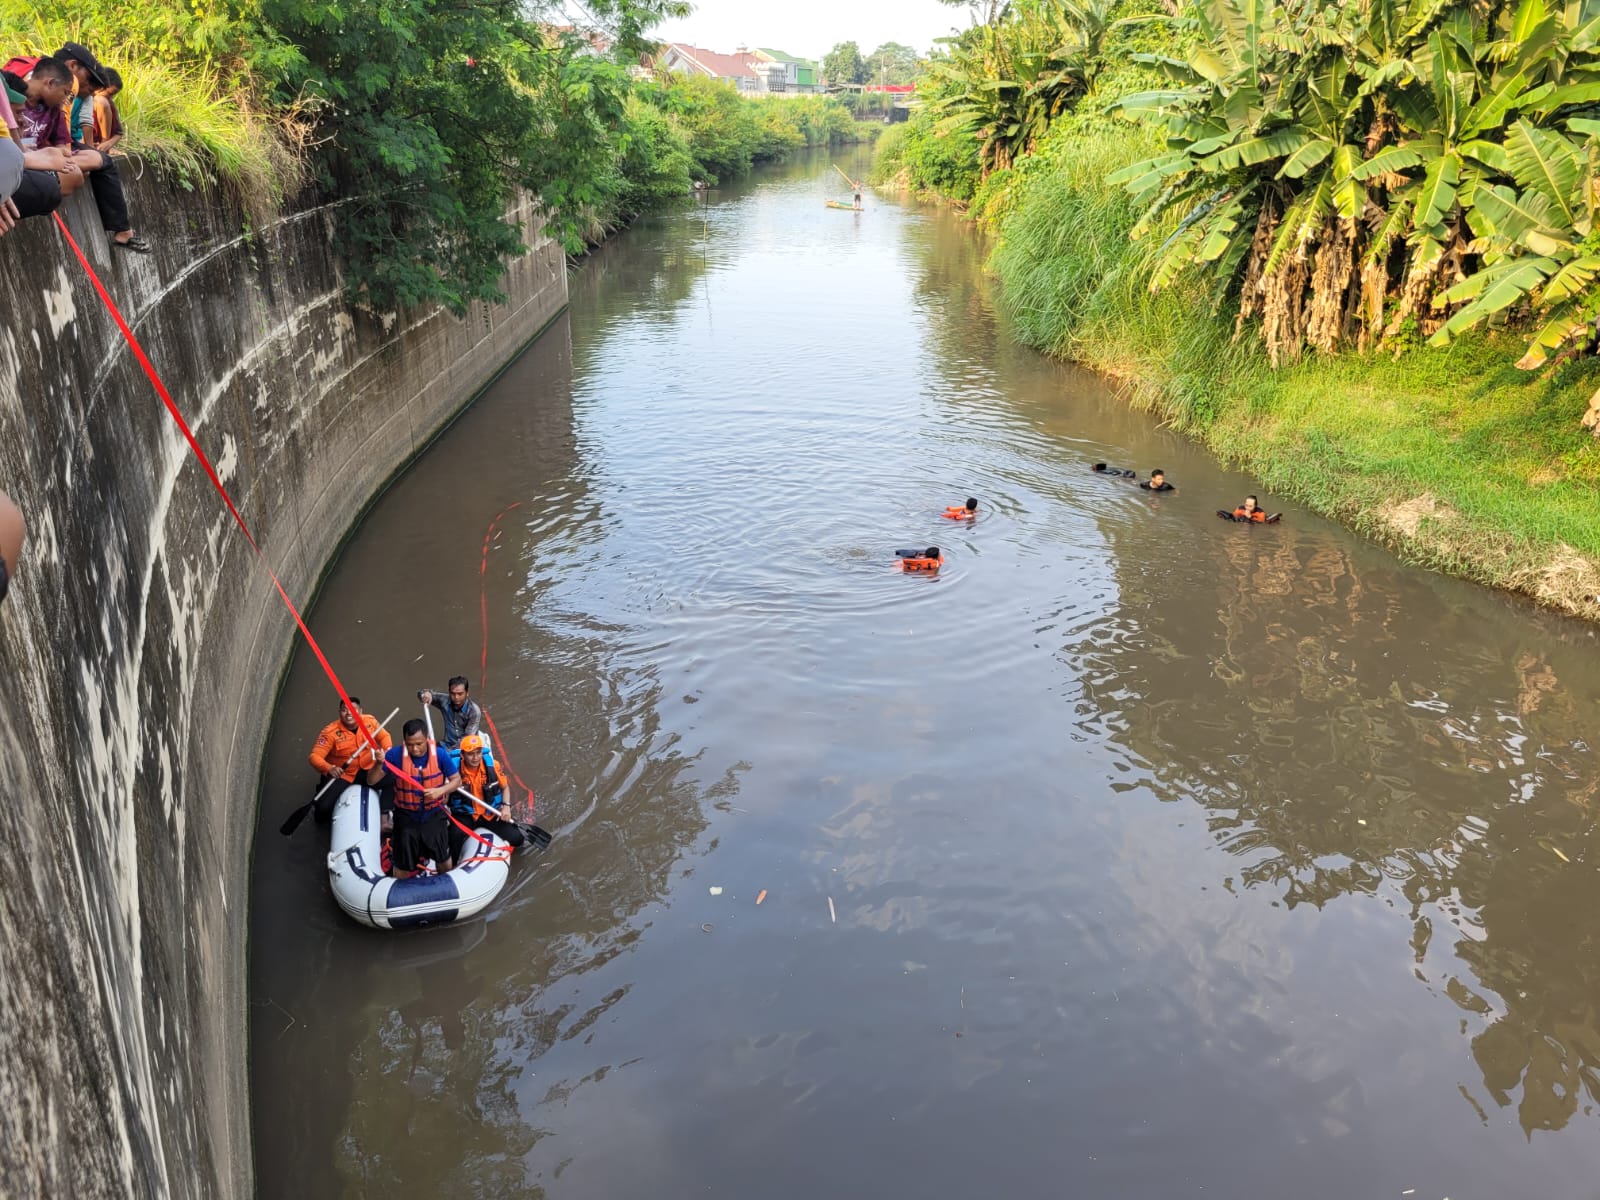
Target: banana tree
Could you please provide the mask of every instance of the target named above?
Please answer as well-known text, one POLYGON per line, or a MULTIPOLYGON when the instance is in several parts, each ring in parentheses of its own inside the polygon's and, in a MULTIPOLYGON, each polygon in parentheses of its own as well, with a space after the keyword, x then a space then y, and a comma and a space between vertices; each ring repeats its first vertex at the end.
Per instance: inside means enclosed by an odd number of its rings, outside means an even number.
POLYGON ((1478 4, 1440 0, 1373 0, 1336 10, 1300 0, 1199 0, 1184 27, 1193 48, 1184 56, 1143 56, 1177 86, 1126 97, 1117 106, 1125 113, 1166 123, 1169 151, 1115 175, 1148 207, 1135 235, 1170 226, 1173 209, 1185 214, 1154 255, 1150 286, 1162 288, 1188 270, 1209 270, 1217 304, 1236 293, 1240 326, 1254 319, 1273 361, 1298 356, 1306 344, 1329 352, 1352 340, 1365 347, 1393 336, 1415 318, 1429 332, 1448 317, 1433 301, 1476 268, 1482 249, 1474 205, 1510 175, 1505 128, 1600 100, 1594 50, 1598 26, 1581 3, 1553 11, 1541 0, 1478 4))
POLYGON ((1574 116, 1566 121, 1567 131, 1541 128, 1523 119, 1508 131, 1504 144, 1505 166, 1516 185, 1495 184, 1478 190, 1471 221, 1484 247, 1482 267, 1443 294, 1438 305, 1462 305, 1433 337, 1438 345, 1514 306, 1526 306, 1541 317, 1518 366, 1531 369, 1541 366, 1566 345, 1593 340, 1600 309, 1600 291, 1592 287, 1600 271, 1600 236, 1595 229, 1599 120, 1574 116))
POLYGON ((929 88, 941 96, 929 106, 941 115, 940 132, 972 134, 980 143, 980 172, 985 176, 1012 163, 1035 146, 1053 120, 1090 89, 1103 64, 1102 45, 1108 31, 1113 0, 1020 0, 992 9, 989 21, 955 40, 950 57, 935 66, 929 88))

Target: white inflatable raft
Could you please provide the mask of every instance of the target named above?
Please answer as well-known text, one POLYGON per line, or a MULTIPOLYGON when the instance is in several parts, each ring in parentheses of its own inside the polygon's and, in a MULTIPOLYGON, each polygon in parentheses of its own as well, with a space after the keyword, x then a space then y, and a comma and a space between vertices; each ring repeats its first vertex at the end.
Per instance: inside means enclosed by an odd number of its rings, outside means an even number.
POLYGON ((334 809, 328 867, 332 891, 341 908, 354 919, 373 928, 398 929, 463 921, 479 914, 498 895, 508 879, 510 850, 506 842, 488 830, 477 829, 478 836, 494 843, 494 850, 469 838, 462 852, 464 862, 442 875, 419 874, 400 881, 384 874, 381 864, 381 840, 378 792, 373 788, 353 783, 345 789, 334 809))

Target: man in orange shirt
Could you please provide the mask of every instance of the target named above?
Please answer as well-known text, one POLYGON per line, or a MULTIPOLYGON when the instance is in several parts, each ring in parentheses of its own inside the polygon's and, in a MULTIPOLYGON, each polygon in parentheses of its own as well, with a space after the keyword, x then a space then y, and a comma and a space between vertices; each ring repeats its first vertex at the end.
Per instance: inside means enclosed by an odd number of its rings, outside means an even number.
MULTIPOLYGON (((358 717, 381 750, 388 750, 392 744, 390 736, 375 716, 363 712, 358 698, 351 696, 350 701, 355 711, 353 715, 341 702, 338 719, 322 729, 309 756, 310 763, 320 776, 317 787, 322 788, 336 774, 347 784, 354 783, 364 770, 367 784, 377 787, 382 781, 383 771, 378 758, 372 754, 367 738, 358 732, 356 722, 358 717)), ((319 821, 329 820, 343 787, 332 786, 322 793, 316 804, 316 816, 319 821)))
MULTIPOLYGON (((457 821, 469 828, 482 828, 498 834, 513 848, 520 848, 526 839, 523 830, 512 821, 496 818, 461 793, 468 792, 503 812, 509 796, 504 775, 498 764, 485 754, 486 739, 477 734, 470 734, 461 740, 459 770, 462 790, 452 796, 452 809, 457 821)), ((453 824, 450 834, 452 858, 459 863, 468 835, 453 824)))

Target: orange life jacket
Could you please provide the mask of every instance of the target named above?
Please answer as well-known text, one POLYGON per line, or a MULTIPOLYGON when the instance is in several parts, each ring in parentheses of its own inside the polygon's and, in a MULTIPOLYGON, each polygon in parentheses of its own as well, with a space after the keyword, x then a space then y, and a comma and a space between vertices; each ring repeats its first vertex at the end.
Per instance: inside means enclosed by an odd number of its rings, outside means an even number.
POLYGON ((943 563, 942 557, 938 558, 916 557, 901 558, 902 569, 907 572, 937 572, 943 563))
MULTIPOLYGON (((501 808, 501 796, 504 790, 504 779, 498 763, 494 764, 494 781, 490 782, 487 769, 490 764, 485 759, 476 770, 462 762, 459 768, 463 788, 497 808, 501 808), (491 795, 489 790, 494 790, 496 794, 491 795)), ((494 816, 487 807, 473 802, 473 817, 494 816)))
POLYGON ((957 520, 967 519, 976 515, 976 510, 967 509, 963 506, 947 506, 943 514, 946 519, 957 520))
POLYGON ((1255 522, 1264 523, 1268 517, 1265 511, 1259 507, 1252 512, 1247 511, 1242 505, 1234 509, 1234 517, 1238 520, 1250 520, 1255 522))
POLYGON ((409 812, 424 812, 444 807, 448 801, 444 799, 430 801, 424 795, 425 790, 441 786, 446 778, 439 762, 436 746, 430 742, 427 759, 419 771, 410 754, 402 749, 400 767, 400 775, 396 777, 394 801, 396 807, 409 812))

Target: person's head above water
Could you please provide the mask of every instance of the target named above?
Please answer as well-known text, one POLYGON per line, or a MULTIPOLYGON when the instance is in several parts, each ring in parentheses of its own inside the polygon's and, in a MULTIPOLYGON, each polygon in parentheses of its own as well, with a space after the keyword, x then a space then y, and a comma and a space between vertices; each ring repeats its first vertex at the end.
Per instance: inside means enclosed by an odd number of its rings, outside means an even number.
POLYGON ((1256 495, 1250 495, 1245 498, 1242 506, 1245 511, 1250 512, 1256 511, 1259 507, 1258 501, 1256 495))
POLYGON ((974 497, 968 497, 965 503, 965 508, 969 511, 975 512, 978 509, 979 503, 978 499, 974 497))
POLYGON ((1108 470, 1108 465, 1104 462, 1097 462, 1092 466, 1093 471, 1103 473, 1108 470))
POLYGON ((930 546, 924 551, 924 558, 935 559, 940 558, 940 549, 936 546, 930 546))

